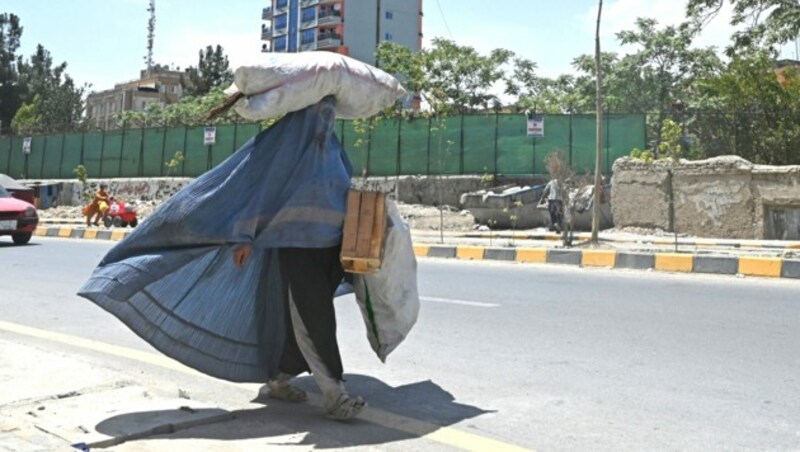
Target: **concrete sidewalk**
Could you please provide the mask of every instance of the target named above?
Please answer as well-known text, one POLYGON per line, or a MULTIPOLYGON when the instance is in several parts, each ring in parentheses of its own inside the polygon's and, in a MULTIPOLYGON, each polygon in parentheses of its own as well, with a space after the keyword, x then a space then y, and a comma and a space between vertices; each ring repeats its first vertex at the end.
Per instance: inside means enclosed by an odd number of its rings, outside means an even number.
MULTIPOLYGON (((574 233, 573 247, 562 247, 560 235, 543 231, 527 231, 471 232, 463 233, 413 230, 412 235, 415 245, 415 252, 418 257, 447 258, 470 260, 492 260, 523 263, 572 265, 586 267, 618 268, 687 273, 695 273, 800 279, 800 242, 752 240, 708 239, 662 236, 642 236, 626 233, 600 233, 600 247, 594 248, 587 246, 590 235, 586 233, 574 233)), ((129 228, 89 228, 65 222, 61 223, 47 222, 37 228, 35 236, 120 241, 133 231, 129 228)))
POLYGON ((525 449, 486 436, 484 432, 475 432, 432 423, 369 406, 354 420, 344 424, 324 417, 322 406, 322 396, 312 391, 307 402, 301 404, 255 398, 260 385, 231 383, 206 376, 164 356, 7 322, 0 320, 0 441, 0 451, 98 450, 105 449, 117 451, 236 451, 340 449, 367 450, 476 450, 519 451, 525 449), (196 393, 206 394, 219 402, 206 402, 194 398, 196 393))

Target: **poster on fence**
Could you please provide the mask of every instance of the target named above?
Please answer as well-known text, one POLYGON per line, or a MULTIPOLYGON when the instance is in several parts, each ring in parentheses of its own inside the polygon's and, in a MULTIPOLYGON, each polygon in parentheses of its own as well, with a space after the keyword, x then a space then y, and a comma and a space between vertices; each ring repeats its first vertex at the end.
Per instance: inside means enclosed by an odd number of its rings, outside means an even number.
POLYGON ((536 114, 528 114, 527 119, 527 137, 544 137, 544 116, 536 114))
POLYGON ((25 154, 29 154, 31 153, 31 149, 32 137, 25 137, 23 140, 23 153, 25 154))
POLYGON ((215 145, 216 139, 216 127, 205 127, 204 130, 204 145, 208 146, 215 145))

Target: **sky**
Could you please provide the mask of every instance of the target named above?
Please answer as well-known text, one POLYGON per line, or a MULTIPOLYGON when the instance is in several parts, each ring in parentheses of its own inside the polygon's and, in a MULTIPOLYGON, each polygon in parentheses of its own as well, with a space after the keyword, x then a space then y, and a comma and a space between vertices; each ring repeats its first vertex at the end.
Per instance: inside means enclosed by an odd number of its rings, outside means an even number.
MULTIPOLYGON (((23 28, 20 53, 27 57, 34 53, 37 43, 50 51, 56 63, 68 62, 67 73, 78 82, 91 84, 90 90, 112 89, 114 84, 138 78, 147 50, 148 0, 0 0, 0 13, 14 13, 20 17, 23 28)), ((451 39, 462 45, 469 45, 484 55, 494 48, 505 48, 520 56, 537 62, 541 75, 553 77, 571 71, 571 61, 580 54, 593 54, 597 0, 423 0, 423 24, 424 44, 436 37, 451 39)), ((156 0, 155 63, 172 65, 182 69, 197 64, 199 50, 209 45, 222 45, 233 68, 244 65, 257 65, 263 58, 260 37, 262 8, 270 5, 269 0, 156 0)), ((685 0, 604 0, 601 40, 603 51, 632 52, 636 49, 629 46, 621 48, 616 41, 615 32, 631 28, 637 17, 654 17, 662 24, 677 24, 683 20, 685 0)), ((723 10, 719 17, 710 23, 696 44, 702 46, 726 47, 733 29, 727 24, 730 10, 723 10)), ((783 58, 796 58, 794 45, 784 48, 783 58)))

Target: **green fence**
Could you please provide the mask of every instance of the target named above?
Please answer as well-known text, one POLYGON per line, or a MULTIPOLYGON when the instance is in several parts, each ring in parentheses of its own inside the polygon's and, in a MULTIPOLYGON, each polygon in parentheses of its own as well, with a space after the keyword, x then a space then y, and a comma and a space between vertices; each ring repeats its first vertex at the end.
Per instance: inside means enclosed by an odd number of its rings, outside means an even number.
MULTIPOLYGON (((412 120, 384 119, 375 122, 366 134, 357 134, 353 121, 339 121, 335 129, 353 164, 355 174, 375 176, 447 174, 546 174, 545 157, 552 151, 561 150, 575 171, 581 173, 593 171, 596 148, 596 123, 594 115, 545 115, 544 137, 527 137, 526 118, 522 115, 493 114, 455 116, 442 119, 418 118, 412 120)), ((215 145, 204 146, 204 128, 192 126, 119 130, 32 136, 28 154, 24 152, 24 137, 0 137, 0 172, 16 178, 48 179, 74 178, 73 169, 82 163, 92 178, 181 176, 195 177, 219 164, 261 130, 260 124, 229 124, 216 126, 215 145), (165 163, 170 161, 178 150, 185 156, 181 165, 170 173, 165 163)), ((614 160, 629 153, 634 148, 644 148, 646 141, 645 115, 604 115, 603 172, 609 173, 614 160)))

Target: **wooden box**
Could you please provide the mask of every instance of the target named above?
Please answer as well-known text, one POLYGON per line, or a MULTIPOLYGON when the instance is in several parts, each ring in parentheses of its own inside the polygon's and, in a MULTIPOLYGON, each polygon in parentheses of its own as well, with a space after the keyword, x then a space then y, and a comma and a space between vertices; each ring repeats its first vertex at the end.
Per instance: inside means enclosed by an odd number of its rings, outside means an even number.
POLYGON ((353 273, 372 273, 380 270, 383 254, 386 225, 386 202, 384 193, 351 189, 348 193, 346 215, 344 225, 341 255, 341 261, 345 271, 353 273))

